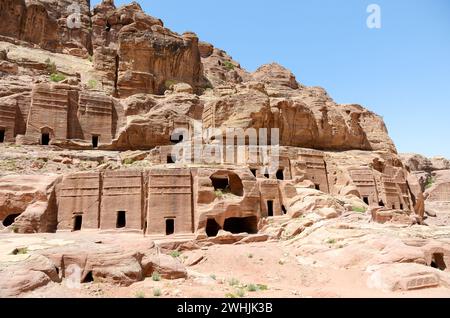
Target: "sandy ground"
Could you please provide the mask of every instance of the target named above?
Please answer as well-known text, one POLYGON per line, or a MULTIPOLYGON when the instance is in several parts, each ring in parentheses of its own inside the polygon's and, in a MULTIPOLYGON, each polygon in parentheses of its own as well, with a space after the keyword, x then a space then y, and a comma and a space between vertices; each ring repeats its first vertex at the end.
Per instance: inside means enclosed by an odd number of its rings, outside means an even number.
MULTIPOLYGON (((154 297, 197 298, 210 297, 217 298, 242 296, 246 298, 268 298, 353 297, 357 298, 364 297, 450 297, 450 290, 445 288, 433 288, 402 292, 385 292, 367 287, 367 275, 363 270, 349 269, 335 269, 324 267, 305 266, 300 263, 292 248, 281 243, 273 241, 246 245, 214 245, 197 250, 184 252, 179 256, 180 260, 193 259, 203 256, 203 260, 198 264, 188 268, 189 279, 152 281, 152 277, 127 287, 121 287, 100 283, 91 283, 81 284, 79 288, 72 289, 67 287, 64 282, 60 284, 53 283, 28 293, 21 295, 21 297, 55 297, 59 298, 96 297, 129 297, 133 298, 154 297), (263 290, 251 291, 253 284, 263 290)), ((102 237, 104 241, 113 240, 135 240, 142 239, 142 235, 130 234, 124 234, 120 236, 108 234, 93 234, 88 238, 95 239, 102 237)), ((62 234, 46 235, 39 235, 56 243, 62 244, 60 240, 62 234)), ((80 235, 66 235, 65 240, 80 240, 80 235)), ((33 242, 34 237, 29 237, 27 243, 33 242)))

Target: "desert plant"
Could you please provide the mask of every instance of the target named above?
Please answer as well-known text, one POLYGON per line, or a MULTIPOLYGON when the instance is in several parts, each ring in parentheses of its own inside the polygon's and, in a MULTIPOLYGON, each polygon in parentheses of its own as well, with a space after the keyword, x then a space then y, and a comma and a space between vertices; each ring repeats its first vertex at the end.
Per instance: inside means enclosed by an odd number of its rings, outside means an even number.
POLYGON ((138 298, 146 298, 145 293, 141 291, 137 291, 139 292, 136 292, 135 297, 138 298))
POLYGON ((225 61, 223 64, 223 65, 226 69, 230 71, 233 70, 234 70, 235 67, 234 64, 233 64, 229 61, 225 61))
POLYGON ((253 253, 252 255, 251 253, 246 256, 250 259, 254 258, 253 257, 253 253))
POLYGON ((152 280, 155 281, 160 281, 161 279, 161 275, 157 272, 153 272, 152 276, 152 280))
POLYGON ((10 254, 15 255, 23 255, 28 254, 28 248, 26 247, 21 247, 23 248, 18 248, 14 249, 12 253, 10 254))
POLYGON ((49 74, 53 74, 57 73, 57 68, 55 62, 51 61, 50 57, 49 59, 48 57, 45 62, 46 64, 46 69, 48 73, 49 74))
POLYGON ((240 283, 238 279, 234 278, 231 278, 228 282, 230 286, 236 286, 240 284, 238 283, 240 283))
POLYGON ((89 62, 93 62, 93 58, 92 55, 89 55, 88 58, 87 58, 89 62))
POLYGON ((236 290, 236 294, 239 298, 243 298, 245 296, 245 292, 244 289, 240 288, 236 290))
POLYGON ((337 240, 336 242, 336 239, 331 238, 327 240, 326 243, 329 244, 336 244, 337 240))
POLYGON ((268 286, 263 284, 257 284, 258 291, 259 290, 264 291, 268 290, 268 286))
POLYGON ((175 80, 166 80, 165 82, 165 86, 166 90, 167 90, 171 89, 173 85, 177 84, 177 81, 175 80))
POLYGON ((126 158, 123 162, 124 165, 132 165, 134 163, 134 159, 130 158, 126 158))
POLYGON ((425 188, 428 189, 432 187, 435 181, 433 177, 428 177, 425 185, 425 188))
POLYGON ((365 207, 357 206, 353 206, 352 209, 355 212, 361 213, 365 213, 366 212, 366 208, 365 207))
POLYGON ((247 285, 247 290, 250 292, 254 292, 258 291, 258 286, 254 284, 251 284, 247 285))
POLYGON ((218 189, 219 190, 215 190, 214 193, 217 198, 223 198, 224 194, 224 192, 222 190, 218 189))
POLYGON ((53 82, 60 82, 66 79, 66 78, 63 74, 59 73, 52 73, 50 76, 50 80, 53 82))
POLYGON ((172 258, 177 258, 181 256, 181 253, 179 251, 173 250, 175 251, 170 252, 170 256, 174 257, 172 258))
POLYGON ((211 274, 210 277, 211 278, 214 280, 218 279, 217 278, 215 274, 211 274))
POLYGON ((162 294, 161 290, 159 288, 155 288, 154 290, 153 288, 153 296, 158 297, 160 297, 162 294))
POLYGON ((88 85, 87 83, 89 89, 96 89, 98 84, 98 81, 93 79, 92 79, 88 81, 88 85))

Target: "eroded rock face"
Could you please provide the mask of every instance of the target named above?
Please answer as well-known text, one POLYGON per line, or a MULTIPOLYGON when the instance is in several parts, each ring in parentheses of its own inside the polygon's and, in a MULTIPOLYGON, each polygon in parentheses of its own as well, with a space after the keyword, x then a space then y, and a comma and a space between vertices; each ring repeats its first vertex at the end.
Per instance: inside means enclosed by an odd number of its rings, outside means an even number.
POLYGON ((9 175, 0 178, 0 218, 4 227, 8 227, 12 232, 26 233, 49 232, 55 231, 57 226, 56 221, 57 216, 55 186, 60 181, 60 176, 56 175, 23 176, 17 175, 9 175))

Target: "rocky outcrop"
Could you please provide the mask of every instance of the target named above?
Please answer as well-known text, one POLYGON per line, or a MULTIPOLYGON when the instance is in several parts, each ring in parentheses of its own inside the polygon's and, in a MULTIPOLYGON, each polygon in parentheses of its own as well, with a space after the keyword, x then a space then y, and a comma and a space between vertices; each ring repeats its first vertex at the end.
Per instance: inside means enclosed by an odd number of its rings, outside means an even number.
POLYGON ((31 176, 9 175, 0 178, 0 219, 5 227, 9 227, 9 231, 23 233, 53 232, 56 230, 57 214, 56 203, 55 186, 60 180, 60 176, 56 175, 45 175, 31 176))

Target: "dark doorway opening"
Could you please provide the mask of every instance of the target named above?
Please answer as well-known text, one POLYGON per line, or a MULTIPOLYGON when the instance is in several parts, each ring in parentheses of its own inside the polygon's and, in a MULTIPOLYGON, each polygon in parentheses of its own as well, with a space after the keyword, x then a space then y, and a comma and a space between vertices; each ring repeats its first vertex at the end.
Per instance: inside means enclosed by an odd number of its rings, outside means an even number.
POLYGON ((228 176, 212 176, 211 179, 215 191, 221 190, 219 191, 225 191, 229 189, 229 180, 228 176))
POLYGON ((247 233, 252 234, 256 234, 257 232, 257 218, 258 217, 254 216, 253 217, 249 217, 239 218, 240 217, 226 219, 224 225, 224 230, 230 232, 234 234, 247 233))
POLYGON ((264 177, 268 179, 270 178, 270 175, 268 171, 266 170, 264 174, 264 177))
POLYGON ((283 204, 282 207, 282 211, 285 216, 287 214, 287 210, 285 206, 283 204))
POLYGON ((319 184, 315 184, 315 189, 319 191, 320 191, 320 185, 319 184))
POLYGON ((284 171, 283 169, 279 169, 276 174, 277 179, 280 180, 284 180, 284 171))
POLYGON ((50 137, 49 133, 42 133, 41 138, 41 145, 49 145, 50 141, 50 137))
POLYGON ((268 200, 267 203, 267 212, 269 217, 273 217, 274 215, 273 205, 273 201, 272 200, 268 200))
POLYGON ((167 163, 170 164, 174 164, 175 162, 175 161, 172 155, 168 155, 167 158, 167 163))
POLYGON ((396 208, 396 206, 394 205, 392 205, 392 209, 395 210, 396 208))
POLYGON ((446 264, 444 260, 444 254, 442 253, 434 253, 432 257, 431 267, 438 269, 442 271, 445 271, 447 268, 446 264))
POLYGON ((8 215, 2 222, 3 226, 7 227, 12 225, 15 221, 15 219, 21 214, 10 214, 12 215, 8 215))
POLYGON ((209 219, 207 220, 206 229, 206 233, 208 237, 216 237, 221 228, 217 222, 216 223, 215 219, 209 219))
POLYGON ((99 141, 99 136, 92 136, 92 145, 94 149, 98 147, 99 141))
POLYGON ((125 228, 126 226, 126 211, 118 211, 117 214, 116 228, 125 228))
POLYGON ((385 205, 383 201, 380 201, 379 204, 380 207, 385 207, 385 205))
POLYGON ((251 172, 256 178, 257 174, 257 169, 251 169, 251 172))
POLYGON ((210 177, 213 186, 215 191, 220 191, 224 193, 230 193, 236 196, 244 196, 244 190, 242 181, 239 176, 233 173, 229 173, 217 172, 210 177))
POLYGON ((404 210, 404 205, 402 204, 400 204, 400 210, 404 210))
POLYGON ((369 197, 365 196, 363 198, 364 203, 368 205, 369 205, 369 197))
POLYGON ((0 129, 0 143, 3 143, 5 140, 5 129, 0 129))
POLYGON ((170 143, 177 144, 183 142, 184 138, 183 134, 173 134, 175 135, 171 135, 170 141, 172 142, 170 143))
POLYGON ((166 227, 166 235, 173 235, 175 232, 175 220, 173 219, 166 219, 165 225, 166 227))
POLYGON ((83 283, 89 283, 94 281, 92 271, 89 271, 84 278, 82 282, 83 283))
POLYGON ((80 231, 82 227, 82 222, 83 220, 82 215, 76 215, 74 218, 74 222, 73 231, 80 231))

